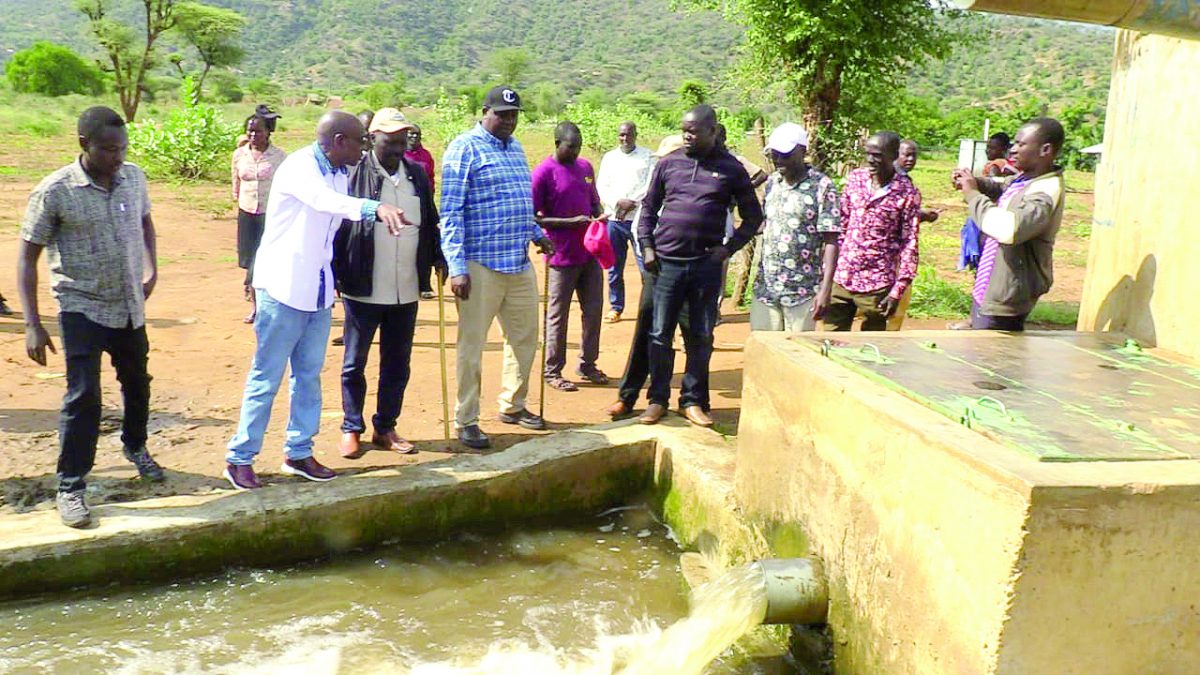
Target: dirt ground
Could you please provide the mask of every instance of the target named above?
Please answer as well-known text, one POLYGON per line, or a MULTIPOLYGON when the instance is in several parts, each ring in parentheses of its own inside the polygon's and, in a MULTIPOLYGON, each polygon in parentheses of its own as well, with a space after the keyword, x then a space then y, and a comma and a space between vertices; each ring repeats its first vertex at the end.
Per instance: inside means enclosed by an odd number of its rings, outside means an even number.
MULTIPOLYGON (((196 203, 225 196, 219 187, 177 187, 155 183, 150 190, 159 237, 160 281, 147 307, 147 326, 151 348, 149 366, 153 379, 148 448, 168 472, 165 484, 145 486, 120 454, 121 395, 113 372, 105 360, 102 429, 95 469, 89 482, 89 499, 93 504, 166 494, 204 492, 229 487, 219 476, 224 467, 224 448, 235 428, 245 379, 254 346, 253 328, 240 322, 250 307, 242 298, 242 271, 236 268, 234 213, 197 209, 196 203)), ((57 416, 65 386, 63 358, 52 354, 45 369, 25 357, 23 318, 0 316, 0 449, 0 512, 52 507, 57 449, 57 416)), ((337 451, 341 420, 340 371, 342 349, 330 345, 322 375, 324 405, 315 456, 335 469, 356 471, 441 459, 463 447, 443 440, 437 301, 421 301, 413 355, 413 370, 398 431, 417 445, 421 453, 411 457, 376 450, 355 461, 341 459, 337 451)), ((551 431, 535 432, 496 421, 502 341, 495 328, 485 349, 481 427, 492 436, 494 452, 528 436, 607 421, 604 410, 616 397, 616 383, 623 371, 634 323, 629 312, 623 321, 603 328, 599 367, 613 377, 610 386, 582 386, 579 392, 546 391, 545 415, 551 431)), ((714 415, 725 432, 736 428, 741 384, 742 343, 749 333, 746 314, 734 314, 717 331, 711 381, 714 415)), ((0 213, 6 214, 0 244, 0 290, 18 310, 15 282, 18 224, 33 182, 0 182, 0 213)), ((296 480, 278 475, 289 397, 281 390, 257 469, 268 482, 296 480)), ((57 345, 57 307, 50 295, 44 262, 39 275, 41 314, 57 345)), ((453 415, 456 309, 446 301, 446 327, 450 406, 453 415)), ((635 308, 640 283, 631 258, 626 291, 635 308)), ((568 339, 574 357, 578 350, 579 324, 576 304, 568 339)), ((335 308, 333 335, 340 334, 341 308, 335 308)), ((530 395, 530 408, 538 408, 537 380, 530 395)), ((373 411, 374 381, 370 384, 367 415, 373 411)))

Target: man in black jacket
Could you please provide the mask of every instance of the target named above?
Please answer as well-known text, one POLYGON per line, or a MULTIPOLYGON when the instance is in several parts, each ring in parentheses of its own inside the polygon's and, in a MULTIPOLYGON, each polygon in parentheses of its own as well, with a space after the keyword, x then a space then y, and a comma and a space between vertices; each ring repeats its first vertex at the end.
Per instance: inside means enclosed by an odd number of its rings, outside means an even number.
POLYGON ((686 364, 680 394, 680 411, 693 425, 711 427, 708 378, 723 263, 755 235, 764 217, 749 175, 741 163, 717 143, 717 120, 713 107, 701 104, 685 114, 681 125, 683 148, 661 158, 652 174, 638 225, 638 241, 643 250, 644 267, 655 276, 649 354, 650 372, 649 405, 638 421, 654 425, 666 414, 674 362, 674 331, 684 307, 688 312, 692 342, 686 346, 686 364), (743 221, 727 242, 722 243, 728 211, 735 204, 743 221))
POLYGON ((350 195, 378 200, 399 207, 413 225, 401 229, 397 236, 369 221, 344 221, 335 237, 333 267, 336 285, 342 296, 345 310, 345 353, 342 372, 343 434, 339 449, 342 456, 355 460, 366 451, 359 438, 366 429, 363 414, 366 392, 365 370, 369 349, 378 329, 380 336, 380 372, 371 443, 381 448, 406 454, 416 453, 415 447, 395 431, 410 373, 410 361, 419 300, 418 270, 433 265, 444 279, 444 264, 440 248, 437 213, 427 175, 421 166, 404 158, 410 129, 414 127, 398 109, 386 108, 377 112, 371 122, 372 150, 349 174, 350 195))

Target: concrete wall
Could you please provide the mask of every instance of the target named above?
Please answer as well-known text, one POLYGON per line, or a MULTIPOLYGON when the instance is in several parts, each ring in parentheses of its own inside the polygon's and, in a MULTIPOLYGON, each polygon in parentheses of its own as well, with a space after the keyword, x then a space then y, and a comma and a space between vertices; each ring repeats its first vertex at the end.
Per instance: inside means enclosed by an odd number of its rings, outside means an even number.
POLYGON ((1200 42, 1121 31, 1117 40, 1106 125, 1104 151, 1096 182, 1096 207, 1078 329, 1123 331, 1145 342, 1200 359, 1200 313, 1194 310, 1195 289, 1200 288, 1200 265, 1195 257, 1200 250, 1200 211, 1196 199, 1200 168, 1196 158, 1200 140, 1200 117, 1195 106, 1200 87, 1200 42))
POLYGON ((1192 533, 1200 529, 1200 461, 1045 463, 995 442, 780 335, 755 335, 748 343, 735 477, 737 499, 753 521, 800 523, 813 552, 825 560, 830 589, 829 623, 834 637, 835 669, 843 673, 1073 673, 1192 672, 1200 661, 1200 578, 1192 533))

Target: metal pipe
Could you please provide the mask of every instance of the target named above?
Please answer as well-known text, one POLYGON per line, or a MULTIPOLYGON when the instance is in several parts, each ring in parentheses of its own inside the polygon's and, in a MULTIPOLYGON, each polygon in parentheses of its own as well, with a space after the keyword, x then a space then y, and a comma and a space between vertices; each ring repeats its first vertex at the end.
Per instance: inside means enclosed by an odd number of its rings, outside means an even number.
POLYGON ((823 566, 817 558, 769 559, 756 562, 751 565, 761 571, 764 580, 767 600, 767 609, 763 624, 792 624, 805 625, 824 624, 828 613, 829 597, 823 566))
MULTIPOLYGON (((764 559, 746 566, 761 576, 767 605, 763 624, 821 625, 825 623, 828 609, 828 590, 822 563, 816 558, 764 559)), ((687 552, 680 557, 681 571, 688 586, 694 589, 713 581, 725 573, 721 568, 712 566, 710 560, 699 553, 687 552)))
POLYGON ((1200 39, 1200 0, 951 0, 954 5, 962 9, 1100 24, 1188 39, 1200 39))

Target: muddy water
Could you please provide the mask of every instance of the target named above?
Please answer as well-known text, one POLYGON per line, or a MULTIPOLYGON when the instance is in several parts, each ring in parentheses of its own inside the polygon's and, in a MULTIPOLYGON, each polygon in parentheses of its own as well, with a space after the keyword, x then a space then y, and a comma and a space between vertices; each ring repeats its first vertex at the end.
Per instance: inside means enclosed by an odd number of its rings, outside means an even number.
MULTIPOLYGON (((687 597, 678 570, 678 549, 647 512, 631 510, 606 515, 578 526, 483 535, 464 534, 434 545, 387 547, 359 555, 285 569, 235 571, 214 578, 153 587, 41 599, 0 606, 0 672, 120 672, 124 673, 275 672, 347 673, 404 672, 433 663, 471 663, 502 643, 568 664, 611 636, 666 627, 687 613, 687 597)), ((717 662, 711 672, 757 672, 761 670, 717 662)))

